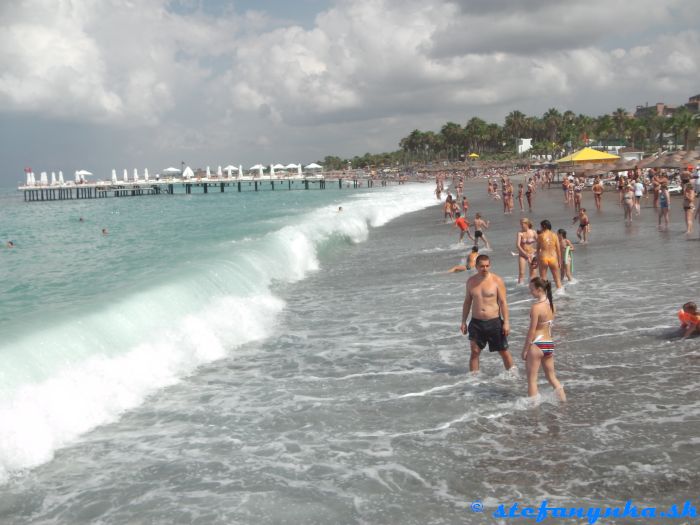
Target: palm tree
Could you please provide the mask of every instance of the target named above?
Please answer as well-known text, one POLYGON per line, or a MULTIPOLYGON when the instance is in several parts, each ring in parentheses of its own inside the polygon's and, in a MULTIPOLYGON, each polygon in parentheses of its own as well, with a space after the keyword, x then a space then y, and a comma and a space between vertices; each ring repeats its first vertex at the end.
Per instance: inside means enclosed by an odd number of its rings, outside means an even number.
POLYGON ((616 130, 618 134, 618 138, 622 139, 625 137, 625 133, 628 121, 627 113, 625 109, 620 107, 615 110, 612 115, 612 119, 616 130))
POLYGON ((517 110, 512 111, 506 116, 504 124, 504 130, 508 138, 515 142, 518 138, 522 138, 525 134, 526 126, 526 115, 517 110))
POLYGON ((677 136, 683 136, 684 149, 687 151, 689 146, 689 140, 692 133, 697 132, 699 120, 697 120, 698 116, 693 114, 685 107, 681 107, 673 114, 671 126, 674 132, 674 143, 678 143, 677 136))
POLYGON ((466 141, 470 151, 474 152, 481 153, 481 146, 485 139, 486 129, 487 125, 485 121, 477 117, 472 117, 467 123, 464 128, 466 141))
POLYGON ((668 116, 658 115, 652 118, 652 128, 656 135, 657 140, 659 148, 662 150, 665 142, 665 135, 671 128, 671 120, 668 116))
POLYGON ((561 113, 555 108, 549 108, 542 118, 544 123, 548 139, 552 142, 557 142, 559 133, 563 123, 561 113))
POLYGON ((458 152, 464 147, 465 137, 464 131, 460 124, 452 122, 447 122, 441 129, 440 134, 448 153, 448 160, 450 160, 450 151, 454 152, 458 152))

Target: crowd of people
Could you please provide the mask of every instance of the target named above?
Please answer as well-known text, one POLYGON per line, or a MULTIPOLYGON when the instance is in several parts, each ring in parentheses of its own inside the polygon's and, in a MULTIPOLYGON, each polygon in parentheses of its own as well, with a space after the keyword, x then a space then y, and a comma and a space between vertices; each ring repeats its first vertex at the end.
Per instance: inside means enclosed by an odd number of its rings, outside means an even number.
MULTIPOLYGON (((529 397, 538 395, 537 377, 540 367, 560 400, 566 400, 564 389, 556 376, 554 365, 554 345, 551 330, 555 315, 551 281, 558 290, 565 280, 573 281, 573 256, 575 249, 564 228, 553 231, 549 219, 541 220, 538 231, 528 218, 522 216, 516 238, 516 251, 511 253, 518 258, 518 285, 527 282, 534 301, 530 310, 530 321, 521 356, 525 362, 529 397)), ((470 346, 469 370, 478 373, 480 353, 488 345, 490 352, 499 352, 506 370, 514 369, 515 365, 507 343, 510 327, 504 280, 492 272, 489 255, 479 253, 481 240, 486 251, 492 248, 484 233, 491 224, 479 213, 475 213, 473 223, 468 219, 469 201, 465 195, 462 176, 455 175, 451 184, 456 190, 456 198, 444 188, 445 177, 436 177, 436 195, 440 200, 442 192, 448 193, 444 205, 444 221, 453 221, 461 243, 467 238, 474 244, 463 263, 450 269, 450 273, 471 270, 476 272, 467 281, 460 328, 462 333, 469 336, 470 346)), ((670 202, 669 175, 658 170, 650 170, 645 174, 637 169, 625 175, 617 175, 615 182, 619 197, 618 202, 624 211, 624 220, 628 225, 641 214, 642 199, 653 197, 653 207, 657 211, 659 230, 668 230, 670 202)), ((570 175, 564 177, 562 183, 565 204, 574 210, 572 223, 577 225, 576 235, 581 246, 589 242, 592 222, 582 202, 582 194, 586 186, 584 179, 570 175)), ((700 211, 696 211, 695 200, 700 194, 700 174, 684 170, 680 176, 683 186, 683 205, 687 234, 692 233, 695 218, 700 219, 700 211)), ((549 171, 539 171, 528 175, 524 183, 518 184, 517 196, 520 212, 525 212, 525 196, 528 212, 532 212, 536 192, 544 186, 551 187, 554 173, 549 171)), ((493 200, 501 201, 504 215, 513 213, 515 197, 514 185, 505 173, 488 173, 487 192, 493 200)), ((683 304, 678 314, 684 338, 700 333, 700 315, 694 302, 683 304)), ((596 209, 601 210, 604 185, 600 177, 596 177, 591 186, 596 209)))

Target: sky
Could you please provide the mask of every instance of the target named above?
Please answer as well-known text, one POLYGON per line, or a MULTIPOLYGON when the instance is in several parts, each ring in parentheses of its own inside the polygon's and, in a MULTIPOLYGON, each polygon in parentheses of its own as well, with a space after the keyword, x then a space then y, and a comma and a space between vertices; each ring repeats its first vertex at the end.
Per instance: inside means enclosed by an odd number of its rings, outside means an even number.
POLYGON ((0 15, 0 185, 24 181, 23 167, 39 171, 87 169, 106 179, 113 169, 147 168, 153 173, 182 161, 193 167, 311 162, 332 154, 344 157, 397 150, 399 140, 415 129, 437 131, 447 120, 463 124, 473 116, 500 123, 512 109, 539 116, 552 107, 595 116, 648 103, 681 104, 700 92, 700 3, 695 0, 451 0, 301 0, 293 1, 155 0, 1 0, 0 15))

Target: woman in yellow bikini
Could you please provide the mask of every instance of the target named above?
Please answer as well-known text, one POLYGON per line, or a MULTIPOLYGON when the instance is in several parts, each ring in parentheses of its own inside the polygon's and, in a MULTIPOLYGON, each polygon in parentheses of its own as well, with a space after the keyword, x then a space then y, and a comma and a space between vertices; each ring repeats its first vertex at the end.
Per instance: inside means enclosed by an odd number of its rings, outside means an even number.
POLYGON ((551 327, 554 320, 554 309, 550 282, 536 277, 530 281, 529 289, 535 301, 531 307, 529 328, 522 353, 522 357, 526 362, 526 366, 528 385, 528 397, 538 396, 537 378, 540 364, 544 370, 545 376, 548 381, 561 401, 566 401, 565 391, 555 375, 554 364, 554 345, 551 332, 551 327))
POLYGON ((561 273, 561 251, 558 237, 551 229, 551 225, 550 221, 546 219, 540 222, 541 228, 537 238, 538 253, 537 257, 540 274, 540 278, 544 280, 547 276, 547 270, 550 270, 552 277, 555 282, 557 289, 561 288, 560 271, 561 273))

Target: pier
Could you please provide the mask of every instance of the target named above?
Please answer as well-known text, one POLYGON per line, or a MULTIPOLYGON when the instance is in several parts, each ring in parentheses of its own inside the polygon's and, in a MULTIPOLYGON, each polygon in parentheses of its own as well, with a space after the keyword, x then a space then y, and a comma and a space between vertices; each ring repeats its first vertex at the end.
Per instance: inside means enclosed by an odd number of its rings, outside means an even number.
POLYGON ((17 189, 23 193, 26 202, 108 198, 115 197, 130 197, 150 195, 188 195, 194 193, 226 192, 226 190, 236 192, 252 191, 303 190, 332 188, 347 189, 381 187, 404 182, 384 179, 371 179, 345 178, 329 179, 319 176, 297 178, 255 178, 249 177, 213 179, 166 179, 145 181, 115 182, 100 181, 92 183, 67 183, 51 185, 23 185, 17 189))

